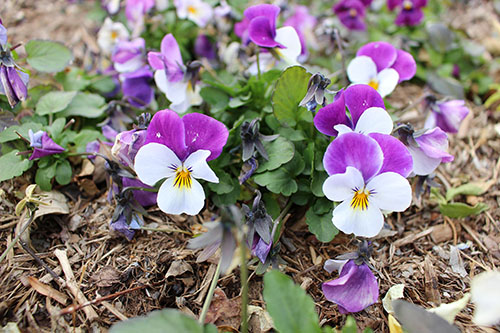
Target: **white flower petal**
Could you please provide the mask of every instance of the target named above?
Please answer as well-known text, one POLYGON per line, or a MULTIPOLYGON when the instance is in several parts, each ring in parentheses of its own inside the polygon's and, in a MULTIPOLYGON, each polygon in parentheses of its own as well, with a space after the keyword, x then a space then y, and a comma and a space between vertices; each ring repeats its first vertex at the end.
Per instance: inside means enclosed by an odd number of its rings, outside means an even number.
POLYGON ((208 150, 198 150, 187 157, 184 163, 184 165, 186 168, 191 170, 192 177, 205 180, 210 182, 217 183, 219 182, 219 180, 215 173, 212 171, 206 161, 206 159, 210 156, 211 152, 208 150))
POLYGON ((341 260, 330 259, 326 260, 323 267, 328 273, 333 273, 331 272, 336 271, 340 272, 345 264, 349 261, 347 260, 341 260))
POLYGON ((187 99, 187 94, 188 82, 185 82, 182 80, 175 82, 171 82, 167 80, 166 85, 166 90, 165 92, 166 96, 172 104, 179 104, 183 102, 187 99))
POLYGON ((144 65, 143 56, 139 55, 129 60, 124 63, 115 62, 113 65, 116 71, 123 73, 132 72, 140 68, 144 65))
POLYGON ((349 64, 347 68, 347 73, 349 80, 353 83, 358 83, 367 84, 373 79, 377 77, 377 68, 375 63, 370 57, 366 56, 358 56, 353 59, 349 64))
POLYGON ((432 158, 428 156, 420 149, 412 146, 407 146, 408 149, 412 157, 413 161, 413 173, 417 175, 428 175, 434 171, 438 167, 441 162, 442 158, 432 158))
POLYGON ((167 82, 168 82, 165 70, 156 70, 154 74, 154 79, 157 86, 162 92, 166 94, 167 90, 167 82))
POLYGON ((391 134, 393 127, 393 123, 392 119, 387 111, 382 108, 378 107, 370 107, 363 112, 359 118, 357 123, 355 127, 355 132, 365 134, 374 133, 391 134))
POLYGON ((289 64, 293 64, 297 63, 297 59, 301 53, 301 45, 299 37, 294 27, 289 26, 285 26, 276 30, 276 34, 275 41, 279 43, 286 48, 276 48, 277 52, 283 60, 285 60, 289 64))
POLYGON ((202 187, 196 179, 191 178, 191 186, 190 188, 174 186, 175 181, 175 177, 170 177, 161 186, 159 190, 157 199, 158 207, 164 212, 168 214, 180 214, 185 213, 189 215, 195 215, 199 213, 203 207, 205 202, 205 195, 202 187))
POLYGON ((407 179, 396 173, 392 172, 387 172, 375 176, 366 186, 367 190, 370 191, 369 200, 369 206, 374 206, 384 210, 401 212, 408 208, 411 203, 412 197, 411 187, 407 179))
POLYGON ((491 326, 500 322, 500 271, 487 271, 489 272, 484 272, 474 277, 471 282, 471 301, 475 304, 475 308, 473 320, 477 325, 491 326))
POLYGON ((340 125, 335 125, 334 128, 338 133, 337 137, 343 134, 353 132, 353 130, 349 127, 343 124, 338 124, 340 125))
POLYGON ((171 177, 175 176, 175 168, 182 164, 174 152, 166 146, 158 143, 149 143, 140 148, 135 158, 134 169, 141 181, 146 184, 153 186, 160 180, 167 177, 171 177))
POLYGON ((378 83, 378 88, 377 90, 382 97, 384 97, 388 95, 394 90, 398 83, 399 79, 399 75, 397 71, 391 68, 387 68, 378 73, 377 77, 378 83))
POLYGON ((353 199, 352 198, 356 188, 359 189, 363 188, 365 184, 362 175, 360 171, 353 167, 347 167, 345 173, 341 174, 336 174, 328 177, 325 181, 323 185, 323 191, 325 195, 329 200, 334 201, 341 201, 353 199))
POLYGON ((338 229, 347 234, 353 233, 355 236, 368 237, 373 237, 377 235, 383 227, 384 219, 382 214, 379 208, 372 204, 368 204, 368 208, 364 210, 358 209, 353 209, 351 206, 350 200, 346 200, 334 209, 333 214, 332 222, 338 229))

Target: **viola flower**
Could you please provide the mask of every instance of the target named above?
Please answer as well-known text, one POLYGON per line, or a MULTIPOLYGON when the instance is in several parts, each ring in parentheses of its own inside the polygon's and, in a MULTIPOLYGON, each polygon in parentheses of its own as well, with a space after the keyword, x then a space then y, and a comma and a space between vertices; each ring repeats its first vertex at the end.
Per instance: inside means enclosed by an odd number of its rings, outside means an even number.
POLYGON ((272 217, 268 214, 264 202, 260 200, 262 197, 260 191, 258 190, 251 209, 246 205, 242 205, 242 209, 245 215, 246 223, 248 227, 247 242, 251 248, 252 255, 258 256, 262 263, 265 263, 268 254, 271 249, 273 243, 272 239, 271 230, 273 223, 272 217))
POLYGON ((314 33, 314 29, 317 23, 317 18, 314 16, 309 14, 309 9, 305 6, 295 6, 294 10, 294 14, 287 19, 282 26, 290 26, 294 28, 298 34, 301 45, 301 57, 306 59, 308 52, 306 40, 311 44, 317 48, 317 46, 315 42, 316 38, 314 33))
POLYGON ((144 57, 145 47, 145 40, 141 38, 137 38, 131 41, 123 40, 118 42, 114 49, 112 53, 111 59, 113 62, 114 69, 119 72, 122 73, 132 72, 137 70, 145 65, 144 57))
POLYGON ((316 108, 318 104, 324 107, 326 102, 324 95, 325 90, 332 93, 326 89, 331 84, 331 80, 325 77, 321 73, 317 73, 312 75, 308 82, 308 86, 306 94, 299 104, 299 106, 305 106, 310 112, 315 112, 316 108))
POLYGON ((359 0, 340 0, 332 9, 339 18, 342 24, 351 30, 366 30, 366 26, 364 22, 365 12, 365 5, 359 0))
POLYGON ((7 31, 4 26, 0 24, 0 94, 5 94, 12 109, 16 106, 19 101, 24 101, 28 95, 27 86, 29 79, 29 75, 18 69, 19 68, 12 57, 11 50, 6 46, 7 38, 7 31))
POLYGON ((119 162, 128 167, 133 167, 135 157, 139 149, 145 144, 146 140, 146 130, 140 130, 134 129, 128 131, 122 132, 116 135, 114 143, 111 149, 111 153, 119 162))
POLYGON ((216 59, 216 52, 214 46, 214 45, 210 40, 205 34, 199 34, 195 41, 194 47, 194 51, 197 56, 208 59, 208 60, 212 60, 216 59))
POLYGON ((1 22, 0 23, 0 43, 1 45, 5 45, 7 42, 7 29, 3 26, 1 22))
POLYGON ((144 15, 150 11, 155 5, 155 0, 126 0, 125 10, 125 14, 128 22, 129 27, 134 27, 142 26, 144 21, 144 15))
POLYGON ((355 84, 365 84, 369 85, 378 91, 383 98, 394 90, 397 84, 403 81, 411 79, 416 74, 416 63, 412 55, 405 51, 397 49, 387 42, 373 42, 365 45, 359 49, 355 57, 349 64, 347 68, 347 74, 351 82, 355 84))
POLYGON ((32 155, 28 158, 31 160, 44 157, 45 156, 57 154, 62 152, 66 150, 57 144, 48 136, 47 132, 43 131, 39 131, 35 133, 31 129, 27 132, 29 133, 30 146, 34 148, 32 155))
POLYGON ((97 38, 97 42, 102 51, 106 54, 111 54, 115 45, 121 40, 127 40, 129 37, 129 33, 126 27, 120 22, 114 22, 108 17, 107 17, 98 33, 97 38))
POLYGON ((423 19, 423 13, 422 8, 427 5, 427 0, 388 0, 387 3, 388 8, 392 11, 398 7, 402 7, 394 23, 399 26, 414 26, 419 24, 423 19))
POLYGON ((183 62, 178 44, 172 34, 167 34, 163 39, 161 45, 161 52, 148 52, 148 58, 149 64, 156 70, 154 76, 155 81, 159 89, 166 94, 166 96, 171 102, 170 108, 179 113, 183 113, 192 105, 197 105, 201 104, 202 100, 199 94, 200 86, 195 84, 197 72, 199 67, 194 66, 186 68, 183 62))
MULTIPOLYGON (((300 39, 294 27, 287 26, 276 29, 276 22, 280 9, 278 6, 269 4, 261 4, 247 8, 244 12, 244 19, 240 25, 235 25, 235 31, 237 35, 241 35, 244 43, 248 41, 244 38, 248 35, 248 40, 259 46, 267 48, 272 48, 277 57, 289 64, 296 63, 299 56, 302 50, 300 39)), ((274 65, 274 58, 272 54, 267 53, 263 53, 259 60, 262 62, 260 67, 265 68, 274 65)))
POLYGON ((218 183, 218 178, 206 162, 212 160, 219 156, 228 138, 228 131, 224 124, 206 115, 195 113, 185 115, 182 119, 174 111, 164 110, 156 113, 147 129, 146 142, 139 150, 136 156, 134 168, 140 180, 147 185, 153 186, 161 180, 164 180, 159 189, 157 202, 160 209, 169 214, 177 214, 186 213, 190 215, 197 215, 204 206, 205 194, 201 185, 197 179, 218 183))
POLYGON ((411 155, 403 144, 393 136, 377 133, 372 133, 367 135, 356 133, 347 133, 339 136, 330 144, 324 155, 323 164, 329 176, 323 184, 323 192, 330 201, 342 202, 334 209, 332 221, 337 228, 347 234, 352 233, 357 236, 368 237, 375 237, 383 227, 384 221, 382 210, 402 212, 408 208, 412 199, 411 188, 406 178, 412 170, 412 162, 411 155))
POLYGON ((330 273, 337 269, 341 275, 336 279, 323 283, 322 288, 323 292, 328 300, 339 305, 339 312, 343 314, 349 313, 358 312, 377 302, 379 294, 378 282, 371 270, 368 262, 371 251, 371 246, 366 242, 361 242, 358 251, 339 256, 336 260, 329 259, 325 261, 324 269, 330 273))
POLYGON ((445 132, 437 127, 433 129, 427 129, 421 132, 415 132, 410 125, 399 127, 398 134, 402 141, 407 147, 413 159, 413 173, 420 176, 425 176, 431 174, 441 163, 445 163, 453 161, 454 157, 447 152, 448 146, 448 138, 445 132))
POLYGON ((142 216, 133 212, 130 223, 127 223, 127 219, 125 214, 121 214, 117 220, 111 220, 110 224, 110 228, 115 231, 124 235, 130 242, 135 234, 135 230, 140 230, 144 222, 142 216))
POLYGON ((108 14, 113 15, 117 14, 119 12, 120 8, 120 0, 101 0, 101 6, 106 10, 108 14))
POLYGON ((240 134, 242 141, 243 152, 242 155, 242 159, 244 162, 248 160, 253 156, 256 149, 264 159, 268 160, 268 156, 267 152, 264 147, 262 141, 272 141, 276 139, 279 135, 274 135, 268 136, 264 135, 259 132, 259 119, 255 119, 250 122, 246 121, 243 122, 240 129, 240 134))
POLYGON ((178 17, 181 19, 187 19, 192 21, 200 27, 202 28, 206 26, 213 16, 213 11, 212 6, 200 0, 174 0, 174 4, 176 8, 178 17))
POLYGON ((459 129, 461 122, 466 118, 470 111, 465 105, 465 101, 461 100, 437 101, 434 96, 428 96, 425 100, 430 111, 425 123, 425 128, 432 128, 437 126, 447 133, 457 133, 459 129))
POLYGON ((378 92, 369 86, 365 85, 350 85, 347 89, 339 91, 332 103, 318 110, 314 118, 314 125, 320 132, 329 136, 336 136, 339 134, 337 125, 346 125, 339 128, 343 130, 347 128, 353 129, 357 132, 369 133, 380 131, 388 135, 387 128, 392 129, 392 121, 385 110, 384 101, 378 92), (371 111, 361 119, 361 117, 367 109, 376 109, 371 111), (346 116, 346 106, 349 111, 350 117, 346 116))
POLYGON ((150 103, 154 97, 154 90, 151 86, 150 83, 153 77, 153 74, 147 65, 135 71, 126 73, 119 75, 122 82, 122 86, 123 94, 127 101, 133 106, 139 108, 143 108, 150 104, 150 103))

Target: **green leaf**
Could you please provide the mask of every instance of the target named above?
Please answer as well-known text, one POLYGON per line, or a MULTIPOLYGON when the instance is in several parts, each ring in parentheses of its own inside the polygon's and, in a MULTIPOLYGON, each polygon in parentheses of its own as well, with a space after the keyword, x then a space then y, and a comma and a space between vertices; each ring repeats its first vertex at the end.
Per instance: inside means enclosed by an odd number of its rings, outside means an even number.
POLYGON ((96 140, 97 139, 105 140, 105 139, 101 132, 94 130, 89 129, 86 129, 82 130, 74 137, 72 141, 77 147, 77 152, 84 152, 87 144, 92 141, 96 140))
POLYGON ((0 182, 16 177, 21 175, 32 166, 32 162, 25 158, 15 155, 20 151, 14 150, 7 154, 0 156, 0 182))
POLYGON ((18 139, 20 139, 18 135, 17 136, 16 131, 20 133, 23 137, 29 140, 29 136, 28 133, 30 128, 34 132, 36 132, 42 129, 42 125, 38 123, 34 123, 30 122, 29 123, 25 123, 21 125, 16 125, 9 127, 6 129, 0 132, 0 143, 2 143, 18 139))
POLYGON ((42 72, 58 72, 64 69, 72 59, 72 53, 67 47, 60 43, 51 41, 37 40, 31 40, 24 46, 27 54, 27 61, 35 70, 42 72))
POLYGON ((448 77, 444 78, 439 76, 433 72, 429 71, 427 73, 427 81, 432 88, 437 92, 441 94, 454 97, 458 99, 464 99, 465 97, 464 89, 461 83, 455 79, 448 77))
POLYGON ((55 177, 57 182, 61 185, 66 185, 70 183, 72 176, 72 169, 70 163, 66 160, 61 160, 57 165, 55 177))
MULTIPOLYGON (((90 81, 87 76, 84 70, 75 67, 71 67, 66 70, 58 73, 55 77, 58 82, 61 83, 65 91, 80 91, 86 88, 90 83, 90 81)), ((109 80, 113 80, 110 77, 109 80)))
POLYGON ((46 127, 47 131, 51 134, 52 138, 55 139, 60 135, 63 130, 65 125, 66 125, 66 119, 64 118, 57 118, 52 124, 51 126, 46 127))
POLYGON ((69 92, 59 91, 54 91, 46 94, 40 98, 36 106, 36 113, 40 115, 45 115, 60 112, 67 108, 70 103, 76 95, 78 93, 74 91, 69 92))
POLYGON ((346 322, 341 332, 344 333, 357 333, 358 331, 357 326, 355 320, 352 316, 348 316, 346 320, 346 322))
POLYGON ((488 205, 484 203, 479 203, 474 206, 471 206, 464 203, 454 202, 453 203, 441 204, 439 206, 441 213, 446 216, 453 218, 460 218, 479 214, 489 209, 488 205))
POLYGON ((474 195, 476 196, 481 195, 487 191, 489 187, 489 183, 470 182, 472 183, 465 184, 460 186, 456 188, 449 188, 446 194, 446 199, 447 201, 451 201, 455 196, 460 195, 474 195))
POLYGON ((102 96, 95 94, 78 92, 71 102, 64 111, 60 114, 65 117, 74 116, 80 116, 88 118, 96 118, 101 116, 105 110, 105 100, 102 96))
MULTIPOLYGON (((40 187, 43 191, 49 191, 53 188, 51 182, 55 175, 56 171, 57 164, 55 163, 50 163, 50 164, 43 168, 39 167, 37 170, 35 177, 35 181, 40 187)), ((54 161, 49 157, 45 157, 52 161, 54 161)))
POLYGON ((216 113, 224 110, 228 105, 229 101, 229 97, 226 93, 219 89, 210 86, 206 86, 201 89, 200 94, 204 101, 208 103, 212 107, 210 112, 216 113))
POLYGON ((290 161, 294 157, 295 149, 293 143, 285 138, 280 136, 276 140, 265 142, 263 143, 269 158, 268 161, 264 160, 259 167, 256 172, 259 173, 270 170, 273 170, 290 161))
POLYGON ((221 170, 217 170, 216 173, 219 179, 219 182, 217 183, 208 182, 207 184, 210 189, 211 190, 220 195, 229 193, 233 191, 233 180, 231 176, 227 173, 221 170))
POLYGON ((109 331, 111 333, 134 333, 138 332, 159 333, 169 332, 190 333, 217 333, 217 329, 213 324, 203 325, 199 324, 195 319, 184 314, 177 310, 171 309, 163 309, 165 310, 154 311, 144 317, 139 317, 116 323, 109 331))
POLYGON ((264 288, 263 295, 267 306, 267 310, 273 319, 274 325, 277 331, 285 333, 310 333, 321 332, 313 300, 300 286, 294 284, 291 278, 275 269, 265 274, 264 279, 264 288))
POLYGON ((268 190, 274 193, 280 193, 286 196, 289 196, 294 193, 298 190, 298 186, 296 182, 287 171, 282 168, 272 171, 270 171, 254 176, 254 180, 257 184, 261 186, 265 186, 268 190))
POLYGON ((311 190, 314 195, 318 197, 324 197, 323 188, 323 184, 328 177, 328 173, 319 171, 318 172, 314 172, 313 175, 311 183, 311 190))
POLYGON ((306 94, 308 82, 311 74, 306 71, 306 69, 300 66, 294 66, 288 68, 283 72, 276 85, 276 88, 272 97, 273 112, 278 120, 287 124, 292 127, 295 126, 298 121, 304 119, 312 122, 312 114, 305 107, 299 107, 300 102, 306 94))
POLYGON ((323 215, 317 215, 311 207, 306 214, 306 222, 308 225, 310 232, 314 234, 319 241, 326 243, 331 241, 339 232, 337 228, 333 225, 332 220, 332 214, 330 213, 323 215))

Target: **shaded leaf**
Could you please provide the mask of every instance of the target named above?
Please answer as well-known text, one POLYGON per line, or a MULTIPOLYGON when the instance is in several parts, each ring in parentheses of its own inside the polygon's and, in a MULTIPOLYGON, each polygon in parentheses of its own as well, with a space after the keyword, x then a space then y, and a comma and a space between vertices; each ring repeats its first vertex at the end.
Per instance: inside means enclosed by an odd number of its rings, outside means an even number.
POLYGON ((61 115, 66 117, 73 116, 80 116, 88 118, 96 118, 102 115, 105 110, 105 100, 102 96, 95 94, 78 92, 69 105, 62 111, 61 115))
POLYGON ((7 154, 0 156, 0 182, 6 180, 22 175, 23 173, 31 167, 33 161, 29 161, 27 158, 20 156, 16 155, 18 152, 18 150, 13 150, 7 154))
POLYGON ((340 231, 333 225, 332 221, 332 217, 331 213, 323 215, 316 215, 311 207, 306 214, 306 222, 308 226, 310 232, 314 234, 319 241, 326 243, 331 241, 340 231))
POLYGON ((28 139, 29 138, 28 133, 29 129, 32 129, 34 133, 42 129, 42 124, 29 122, 30 123, 25 123, 21 125, 16 125, 9 127, 4 130, 0 132, 0 143, 2 143, 14 140, 19 139, 19 137, 15 132, 19 132, 22 136, 28 139))
POLYGON ((448 201, 452 200, 455 196, 460 195, 473 195, 477 196, 482 194, 486 192, 493 183, 494 182, 473 182, 466 184, 462 185, 456 188, 449 188, 446 194, 446 200, 448 201))
POLYGON ((268 190, 274 193, 280 193, 286 196, 289 196, 294 193, 298 190, 298 186, 296 182, 290 175, 287 171, 282 168, 272 171, 270 171, 254 176, 254 181, 261 186, 265 186, 268 190))
POLYGON ((72 53, 67 47, 60 43, 51 41, 37 40, 31 40, 25 45, 25 49, 28 56, 26 59, 31 66, 38 71, 45 72, 58 72, 64 69, 72 59, 72 53))
POLYGON ((460 218, 479 214, 489 209, 488 205, 484 203, 479 203, 474 206, 471 206, 464 203, 456 202, 452 202, 454 203, 440 204, 439 207, 441 213, 446 216, 453 218, 460 218))

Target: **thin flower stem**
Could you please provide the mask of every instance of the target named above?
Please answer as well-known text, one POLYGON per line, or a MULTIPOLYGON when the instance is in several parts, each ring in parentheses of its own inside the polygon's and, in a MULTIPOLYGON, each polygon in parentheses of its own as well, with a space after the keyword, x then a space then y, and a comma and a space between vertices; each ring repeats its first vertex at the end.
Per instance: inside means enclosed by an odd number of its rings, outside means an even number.
POLYGON ((148 188, 136 186, 129 186, 124 188, 123 188, 122 192, 133 190, 137 190, 149 192, 157 192, 159 191, 155 188, 148 188))
POLYGON ((248 302, 248 279, 247 254, 247 248, 246 244, 243 240, 243 236, 241 234, 240 239, 241 266, 240 269, 241 291, 241 321, 242 319, 240 331, 242 333, 248 333, 248 308, 247 310, 248 302))
POLYGON ((258 49, 256 55, 257 69, 258 73, 258 77, 260 80, 261 74, 260 63, 259 59, 260 55, 260 49, 258 49))
POLYGON ((279 236, 279 232, 278 233, 277 232, 278 236, 275 236, 277 231, 278 231, 281 229, 281 223, 286 215, 290 209, 292 205, 292 201, 290 199, 287 204, 278 217, 275 219, 271 235, 271 237, 275 243, 278 239, 277 239, 279 236))
POLYGON ((203 325, 210 305, 213 297, 215 288, 217 284, 218 279, 219 279, 221 263, 222 261, 222 255, 218 263, 217 267, 208 292, 207 297, 203 306, 202 311, 199 318, 199 323, 203 325))
POLYGON ((339 52, 341 56, 342 71, 344 84, 347 84, 348 82, 346 67, 345 62, 345 54, 342 45, 342 43, 338 29, 334 29, 334 32, 335 38, 339 52))
POLYGON ((18 234, 9 245, 7 248, 0 257, 0 263, 3 261, 9 252, 16 244, 20 238, 21 236, 27 229, 31 224, 33 221, 35 216, 35 212, 31 210, 31 214, 29 219, 25 225, 23 227, 18 234))
POLYGON ((154 228, 142 226, 139 228, 142 230, 160 232, 176 232, 186 234, 191 236, 194 235, 190 232, 178 229, 173 229, 160 227, 158 228, 154 228))

